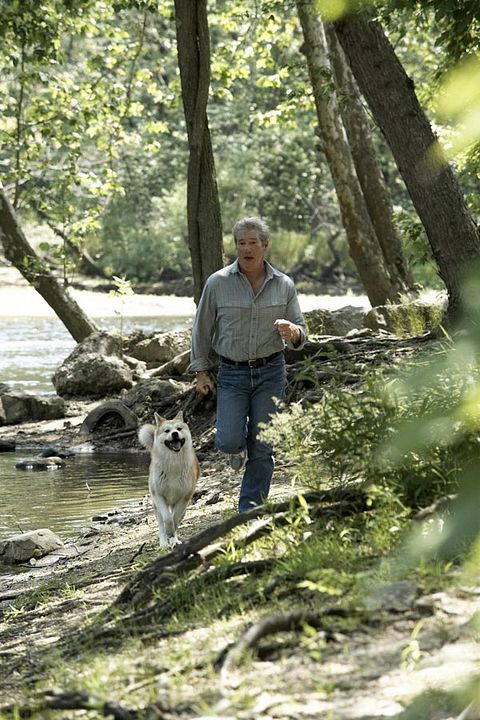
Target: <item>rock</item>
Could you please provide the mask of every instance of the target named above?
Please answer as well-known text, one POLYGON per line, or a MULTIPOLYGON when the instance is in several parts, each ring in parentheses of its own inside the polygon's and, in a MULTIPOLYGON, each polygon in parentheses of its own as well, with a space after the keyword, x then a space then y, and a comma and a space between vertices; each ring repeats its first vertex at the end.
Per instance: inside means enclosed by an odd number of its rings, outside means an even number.
POLYGON ((123 389, 132 387, 133 383, 132 369, 121 359, 122 349, 122 342, 120 338, 104 332, 93 333, 78 345, 55 372, 52 381, 58 394, 64 397, 85 397, 98 398, 117 393, 123 389))
POLYGON ((49 529, 39 529, 23 533, 16 534, 0 542, 0 559, 6 563, 20 563, 28 561, 33 558, 40 558, 62 547, 63 543, 61 539, 49 529))
POLYGON ((385 330, 394 334, 399 337, 414 336, 419 336, 438 327, 441 323, 446 310, 446 303, 443 299, 433 304, 417 301, 373 307, 365 316, 363 325, 377 332, 385 330))
POLYGON ((53 447, 47 447, 39 453, 39 457, 43 458, 58 457, 63 459, 67 458, 71 458, 75 456, 75 452, 71 450, 67 449, 61 449, 53 447))
POLYGON ((33 395, 23 392, 18 391, 5 393, 0 396, 0 425, 7 424, 16 424, 28 421, 37 421, 58 419, 65 417, 65 403, 63 399, 57 396, 43 395, 33 395))
POLYGON ((365 598, 365 606, 367 610, 372 611, 381 610, 401 612, 408 610, 414 605, 415 599, 419 592, 420 588, 418 585, 408 581, 400 581, 383 586, 376 591, 365 598))
POLYGON ((191 330, 186 330, 172 331, 166 332, 143 338, 138 341, 138 336, 131 339, 127 346, 127 352, 133 357, 147 363, 147 368, 151 368, 165 363, 171 360, 178 355, 190 349, 191 341, 191 330))
POLYGON ((0 439, 0 452, 14 452, 16 447, 16 444, 14 440, 12 440, 0 439))
POLYGON ((149 380, 142 380, 135 385, 132 389, 122 393, 122 402, 128 407, 139 417, 144 417, 152 407, 157 410, 169 403, 173 403, 174 399, 184 391, 188 385, 171 379, 167 380, 161 379, 151 379, 149 380))
POLYGON ((0 395, 10 391, 10 388, 6 383, 0 382, 0 395))
POLYGON ((364 324, 364 309, 353 306, 345 306, 345 307, 332 311, 321 309, 317 309, 304 313, 305 320, 309 334, 343 336, 352 330, 362 328, 364 324))
POLYGON ((26 458, 19 461, 15 464, 15 469, 26 470, 46 470, 59 469, 65 467, 66 463, 64 459, 58 456, 40 457, 38 456, 33 458, 26 458))
POLYGON ((97 406, 89 413, 80 427, 79 433, 82 438, 93 433, 111 420, 114 420, 116 428, 121 431, 135 430, 138 426, 138 418, 121 400, 109 400, 97 406))

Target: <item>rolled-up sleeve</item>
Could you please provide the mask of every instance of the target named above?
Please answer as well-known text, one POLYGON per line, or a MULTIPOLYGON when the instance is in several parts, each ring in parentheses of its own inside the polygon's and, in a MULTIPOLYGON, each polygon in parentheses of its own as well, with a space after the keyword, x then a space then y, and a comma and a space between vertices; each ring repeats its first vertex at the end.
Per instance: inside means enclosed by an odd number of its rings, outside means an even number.
POLYGON ((289 349, 296 350, 300 350, 304 345, 307 339, 307 336, 304 317, 301 311, 296 291, 292 282, 292 288, 293 292, 288 302, 287 308, 286 319, 295 324, 299 328, 301 336, 299 345, 293 345, 292 341, 287 341, 286 344, 289 349))
POLYGON ((214 330, 216 318, 216 311, 212 289, 207 281, 201 296, 197 309, 192 331, 191 359, 190 364, 188 369, 193 372, 203 371, 208 369, 210 364, 210 355, 212 344, 212 338, 214 330))

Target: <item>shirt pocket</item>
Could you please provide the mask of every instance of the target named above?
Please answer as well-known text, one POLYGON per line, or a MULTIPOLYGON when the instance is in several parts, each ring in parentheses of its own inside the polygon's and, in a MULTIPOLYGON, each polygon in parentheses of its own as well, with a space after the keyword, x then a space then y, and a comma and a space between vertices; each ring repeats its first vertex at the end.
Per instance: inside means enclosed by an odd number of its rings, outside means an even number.
POLYGON ((284 318, 286 313, 287 307, 285 303, 281 302, 271 303, 265 306, 259 306, 259 315, 262 325, 267 326, 273 327, 273 324, 276 320, 284 318))

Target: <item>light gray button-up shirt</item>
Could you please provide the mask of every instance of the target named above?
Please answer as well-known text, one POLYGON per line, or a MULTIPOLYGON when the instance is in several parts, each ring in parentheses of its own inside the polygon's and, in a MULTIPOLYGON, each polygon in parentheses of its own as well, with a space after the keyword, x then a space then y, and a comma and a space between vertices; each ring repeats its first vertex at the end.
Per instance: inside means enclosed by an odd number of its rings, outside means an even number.
POLYGON ((211 363, 210 354, 211 348, 220 356, 237 361, 251 360, 268 356, 284 349, 285 345, 294 349, 293 343, 285 343, 272 323, 278 319, 287 319, 299 327, 301 335, 300 343, 295 349, 300 349, 306 341, 305 323, 299 304, 295 287, 292 280, 286 275, 265 262, 266 277, 260 291, 255 295, 247 277, 240 271, 237 259, 234 263, 212 274, 207 280, 199 302, 192 332, 192 342, 190 370, 195 371, 207 370, 211 363))

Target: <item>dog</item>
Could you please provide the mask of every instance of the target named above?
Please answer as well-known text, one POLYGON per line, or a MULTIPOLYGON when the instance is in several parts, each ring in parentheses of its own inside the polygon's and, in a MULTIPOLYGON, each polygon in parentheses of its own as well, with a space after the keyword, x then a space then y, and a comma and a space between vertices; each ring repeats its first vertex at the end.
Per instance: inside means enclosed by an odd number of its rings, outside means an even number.
POLYGON ((150 451, 149 488, 158 525, 160 545, 163 548, 172 547, 180 543, 176 532, 183 518, 194 491, 200 475, 199 463, 193 448, 191 434, 188 426, 184 421, 181 410, 172 420, 168 420, 154 413, 155 424, 147 424, 140 427, 138 434, 139 442, 150 451))

